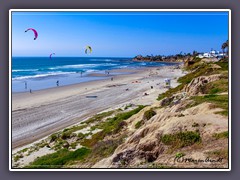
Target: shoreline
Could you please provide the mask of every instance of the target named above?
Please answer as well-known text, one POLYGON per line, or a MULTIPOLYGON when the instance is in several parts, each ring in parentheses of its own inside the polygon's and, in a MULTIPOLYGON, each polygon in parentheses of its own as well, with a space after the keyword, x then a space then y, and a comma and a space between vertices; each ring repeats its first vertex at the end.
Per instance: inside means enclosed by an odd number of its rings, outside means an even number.
POLYGON ((89 117, 97 113, 108 110, 123 107, 128 104, 131 103, 139 105, 142 104, 149 105, 156 101, 158 95, 167 90, 164 86, 164 78, 171 77, 173 87, 178 85, 176 79, 185 74, 183 74, 181 69, 175 69, 175 66, 162 66, 158 67, 153 67, 137 70, 135 73, 120 75, 109 76, 109 79, 93 81, 59 87, 41 90, 34 92, 31 94, 25 92, 23 93, 14 93, 12 96, 12 149, 14 149, 34 142, 59 130, 80 122, 89 117), (113 81, 111 81, 110 77, 114 77, 113 81), (144 96, 144 92, 149 95, 144 96), (153 89, 149 88, 153 85, 153 89))
MULTIPOLYGON (((36 87, 38 88, 36 89, 32 88, 31 87, 32 91, 38 92, 38 91, 50 89, 63 87, 68 86, 85 83, 89 83, 89 82, 105 80, 112 77, 116 76, 125 75, 136 73, 140 71, 142 71, 147 68, 153 68, 151 67, 146 67, 144 68, 141 67, 137 68, 131 68, 115 69, 109 70, 107 71, 111 73, 110 74, 102 73, 104 71, 98 71, 89 73, 79 78, 84 81, 71 81, 71 82, 67 84, 61 85, 61 80, 60 82, 60 86, 58 87, 56 87, 55 82, 54 80, 54 86, 46 86, 43 88, 36 87), (88 79, 91 78, 93 79, 88 79)), ((25 93, 29 93, 29 87, 28 89, 17 91, 12 91, 12 94, 25 93)), ((14 82, 19 83, 23 83, 27 81, 23 80, 14 80, 14 82)), ((53 78, 57 80, 61 77, 61 76, 57 77, 53 78)), ((30 83, 31 81, 35 81, 37 80, 31 79, 29 79, 30 83)), ((69 77, 65 77, 65 82, 66 80, 69 77)), ((46 84, 50 84, 46 81, 45 82, 46 84)), ((70 77, 73 78, 75 77, 70 77)))

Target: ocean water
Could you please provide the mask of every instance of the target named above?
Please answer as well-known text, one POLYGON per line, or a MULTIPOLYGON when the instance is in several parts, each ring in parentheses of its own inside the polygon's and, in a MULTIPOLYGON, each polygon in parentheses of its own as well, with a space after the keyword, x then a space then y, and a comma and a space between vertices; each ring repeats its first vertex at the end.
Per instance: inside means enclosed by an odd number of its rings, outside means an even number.
MULTIPOLYGON (((130 58, 118 58, 98 57, 100 58, 92 57, 54 57, 51 59, 47 57, 12 57, 12 92, 22 92, 32 90, 32 91, 37 90, 55 87, 57 86, 57 81, 59 82, 59 86, 61 86, 90 81, 104 79, 109 77, 105 76, 101 77, 97 76, 87 76, 92 73, 97 73, 106 74, 110 70, 128 68, 139 68, 159 66, 173 65, 173 63, 153 62, 135 62, 130 58)), ((110 73, 110 77, 117 74, 110 73)))

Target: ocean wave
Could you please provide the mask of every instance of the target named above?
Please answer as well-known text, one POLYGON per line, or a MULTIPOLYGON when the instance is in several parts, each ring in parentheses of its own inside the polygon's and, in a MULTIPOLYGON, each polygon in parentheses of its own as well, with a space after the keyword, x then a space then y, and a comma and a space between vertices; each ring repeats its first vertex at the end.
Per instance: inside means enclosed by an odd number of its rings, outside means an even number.
POLYGON ((87 73, 96 72, 96 70, 86 70, 85 72, 87 73))
POLYGON ((111 63, 104 63, 102 64, 82 64, 70 65, 58 66, 50 68, 47 69, 51 70, 64 69, 77 69, 81 68, 83 69, 90 68, 94 68, 104 66, 115 66, 119 64, 111 63))
POLYGON ((51 76, 65 75, 69 74, 73 74, 76 72, 48 72, 50 73, 40 74, 29 76, 21 76, 13 78, 11 79, 14 80, 19 80, 30 79, 41 78, 51 76))
POLYGON ((120 69, 129 67, 127 66, 119 66, 120 69))
POLYGON ((120 60, 116 59, 89 59, 89 61, 91 61, 94 62, 92 61, 99 62, 120 62, 120 60))
POLYGON ((119 64, 111 63, 106 63, 101 65, 106 66, 115 66, 119 64))
POLYGON ((47 69, 54 70, 59 69, 74 68, 90 68, 97 67, 100 65, 96 64, 78 64, 74 65, 70 65, 58 66, 50 68, 47 69))
POLYGON ((12 72, 27 72, 34 71, 38 71, 38 69, 14 69, 16 70, 12 70, 12 72))

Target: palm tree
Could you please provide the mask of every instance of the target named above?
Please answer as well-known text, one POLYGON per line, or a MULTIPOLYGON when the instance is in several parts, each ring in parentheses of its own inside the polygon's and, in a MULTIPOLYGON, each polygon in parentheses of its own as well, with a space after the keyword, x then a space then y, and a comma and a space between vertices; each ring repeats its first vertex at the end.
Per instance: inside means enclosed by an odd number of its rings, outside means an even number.
POLYGON ((198 54, 198 52, 194 50, 192 54, 193 54, 193 55, 195 58, 198 54))
POLYGON ((224 50, 227 49, 226 53, 227 51, 227 56, 228 54, 228 46, 229 48, 228 39, 227 41, 223 43, 221 49, 222 47, 223 55, 223 59, 224 57, 224 50))

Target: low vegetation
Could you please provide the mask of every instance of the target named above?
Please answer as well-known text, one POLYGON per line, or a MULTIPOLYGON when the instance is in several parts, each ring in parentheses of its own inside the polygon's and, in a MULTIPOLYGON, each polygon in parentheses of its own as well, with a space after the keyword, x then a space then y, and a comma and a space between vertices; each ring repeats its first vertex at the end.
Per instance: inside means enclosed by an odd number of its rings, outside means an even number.
POLYGON ((161 139, 160 139, 163 144, 171 146, 172 149, 176 149, 181 148, 183 147, 192 145, 196 143, 200 143, 201 142, 201 138, 199 133, 197 132, 189 131, 185 131, 187 132, 179 132, 175 134, 166 134, 161 137, 161 139))
POLYGON ((143 122, 145 121, 141 120, 139 121, 135 124, 135 128, 138 129, 145 123, 143 122))
POLYGON ((201 89, 204 94, 215 94, 219 93, 228 92, 228 78, 227 80, 224 76, 224 78, 222 78, 219 80, 208 83, 206 85, 202 86, 202 89, 201 89))
POLYGON ((211 151, 206 154, 210 157, 219 158, 229 159, 228 158, 228 148, 224 149, 223 149, 211 151))
POLYGON ((111 139, 102 141, 98 141, 91 149, 92 149, 91 152, 86 158, 84 162, 81 163, 85 164, 84 163, 92 164, 92 165, 104 158, 108 157, 113 154, 115 150, 119 145, 123 143, 125 136, 126 135, 122 135, 114 139, 111 139))
POLYGON ((166 97, 170 97, 174 94, 181 91, 184 87, 184 86, 188 84, 195 78, 201 76, 207 76, 215 74, 221 74, 223 75, 221 79, 217 81, 212 82, 205 85, 203 88, 204 93, 209 94, 214 94, 228 91, 228 62, 222 62, 208 63, 200 62, 198 57, 197 59, 196 57, 194 64, 187 67, 186 68, 187 71, 191 72, 180 78, 179 77, 178 82, 181 84, 174 88, 170 88, 169 90, 164 93, 160 94, 157 99, 160 100, 166 97), (214 69, 213 65, 217 65, 221 67, 220 69, 214 69))
POLYGON ((28 166, 25 168, 61 168, 65 165, 73 161, 80 160, 84 160, 84 159, 91 151, 87 148, 83 147, 83 148, 78 149, 75 151, 70 151, 66 149, 62 149, 52 154, 46 155, 42 157, 38 158, 28 166))
POLYGON ((212 104, 213 105, 212 108, 220 108, 224 110, 217 112, 218 113, 223 115, 228 116, 228 95, 207 95, 203 96, 194 96, 190 98, 195 101, 190 105, 192 107, 200 104, 204 102, 208 102, 212 104))
POLYGON ((95 128, 101 129, 103 130, 93 135, 91 139, 84 139, 84 142, 83 140, 82 145, 89 147, 91 147, 97 143, 95 142, 97 142, 103 139, 105 136, 118 133, 118 132, 127 124, 123 121, 129 118, 133 115, 137 113, 145 107, 146 106, 139 106, 139 107, 133 110, 126 112, 120 113, 116 115, 112 118, 108 118, 107 120, 96 125, 95 124, 95 128))
POLYGON ((156 115, 156 112, 152 109, 145 111, 143 117, 144 120, 148 120, 152 118, 152 117, 156 115))
POLYGON ((175 168, 173 167, 161 164, 156 164, 154 163, 150 165, 149 164, 148 168, 157 169, 166 169, 175 168))
MULTIPOLYGON (((118 136, 113 139, 108 139, 104 140, 105 137, 109 135, 117 134, 126 124, 125 120, 129 118, 133 115, 137 113, 145 107, 140 105, 137 108, 127 112, 122 112, 117 114, 113 117, 110 117, 114 112, 115 111, 105 112, 97 115, 84 122, 89 125, 96 122, 99 122, 90 129, 101 129, 101 131, 95 134, 91 134, 91 138, 85 138, 92 133, 90 132, 85 134, 81 133, 76 134, 75 131, 85 128, 87 125, 74 126, 70 128, 66 128, 61 132, 56 133, 50 136, 50 141, 55 143, 53 148, 57 152, 50 154, 38 158, 28 166, 25 168, 58 168, 67 167, 75 162, 78 162, 78 164, 85 163, 89 163, 93 164, 105 157, 110 156, 119 145, 124 141, 125 135, 118 136), (69 146, 74 150, 78 144, 85 146, 74 151, 67 150, 69 146), (71 138, 76 136, 77 140, 69 145, 67 139, 71 138), (109 117, 105 120, 102 119, 109 117), (64 147, 65 144, 68 147, 64 147)), ((19 159, 21 157, 15 157, 19 159)))
POLYGON ((174 94, 182 90, 184 86, 184 84, 181 84, 176 87, 174 88, 171 88, 167 91, 163 93, 158 96, 157 100, 161 100, 165 98, 166 97, 170 97, 174 94))
POLYGON ((175 158, 180 158, 184 156, 185 156, 185 154, 181 152, 177 152, 175 156, 175 158))
POLYGON ((14 158, 15 163, 16 162, 20 159, 23 158, 23 155, 21 154, 17 155, 15 155, 14 158))
POLYGON ((86 121, 83 123, 89 124, 94 122, 98 122, 102 120, 104 118, 112 115, 115 111, 107 111, 109 112, 104 112, 96 115, 90 118, 86 121))
POLYGON ((230 137, 229 136, 229 135, 228 131, 224 131, 226 132, 217 133, 213 134, 213 137, 217 139, 226 138, 230 137))

